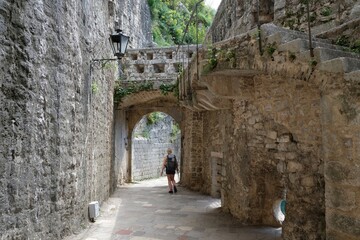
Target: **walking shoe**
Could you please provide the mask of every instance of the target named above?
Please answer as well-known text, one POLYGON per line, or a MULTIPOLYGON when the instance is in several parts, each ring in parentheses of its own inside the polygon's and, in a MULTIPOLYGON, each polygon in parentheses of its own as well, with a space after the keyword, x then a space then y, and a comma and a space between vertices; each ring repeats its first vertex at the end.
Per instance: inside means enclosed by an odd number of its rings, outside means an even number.
POLYGON ((175 185, 174 187, 174 191, 176 194, 177 190, 177 187, 175 185))
POLYGON ((170 194, 174 193, 172 192, 174 191, 169 191, 170 194))

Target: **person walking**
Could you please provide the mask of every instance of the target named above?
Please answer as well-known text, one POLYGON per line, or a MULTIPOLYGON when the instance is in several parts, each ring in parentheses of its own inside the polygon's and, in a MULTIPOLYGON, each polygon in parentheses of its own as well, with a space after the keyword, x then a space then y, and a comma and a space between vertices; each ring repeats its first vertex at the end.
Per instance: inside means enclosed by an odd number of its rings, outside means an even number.
POLYGON ((166 173, 168 181, 169 193, 171 194, 175 192, 176 194, 177 190, 176 183, 174 178, 175 172, 175 171, 179 172, 178 167, 178 163, 175 155, 173 154, 172 153, 172 149, 170 148, 167 149, 167 154, 164 158, 160 176, 161 175, 162 177, 164 168, 166 168, 166 173))

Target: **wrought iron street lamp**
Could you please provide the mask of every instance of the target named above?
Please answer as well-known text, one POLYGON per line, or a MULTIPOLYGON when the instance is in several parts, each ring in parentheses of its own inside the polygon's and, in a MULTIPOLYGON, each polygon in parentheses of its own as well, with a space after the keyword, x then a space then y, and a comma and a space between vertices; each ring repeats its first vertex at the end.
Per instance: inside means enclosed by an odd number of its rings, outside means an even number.
POLYGON ((130 37, 122 34, 122 30, 118 29, 117 28, 116 33, 112 34, 109 39, 111 44, 114 55, 115 56, 119 59, 121 59, 124 55, 128 44, 129 38, 130 37))
MULTIPOLYGON (((92 59, 90 65, 90 75, 91 73, 93 64, 98 63, 113 61, 118 61, 119 65, 119 68, 120 68, 120 62, 121 58, 124 56, 128 45, 129 37, 129 36, 124 35, 120 29, 117 29, 115 33, 111 34, 110 35, 109 40, 113 53, 117 58, 109 59, 92 59)), ((119 70, 119 75, 121 75, 121 69, 120 69, 119 70)))

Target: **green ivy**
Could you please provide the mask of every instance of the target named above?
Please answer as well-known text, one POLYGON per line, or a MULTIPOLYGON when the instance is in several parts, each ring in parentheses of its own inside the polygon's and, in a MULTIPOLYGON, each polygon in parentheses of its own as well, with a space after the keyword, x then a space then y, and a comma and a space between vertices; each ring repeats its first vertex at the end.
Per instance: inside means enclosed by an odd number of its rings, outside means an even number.
POLYGON ((273 44, 268 44, 266 47, 266 51, 268 54, 268 55, 272 57, 273 53, 276 51, 276 47, 275 43, 271 43, 273 44))
POLYGON ((151 113, 146 116, 147 120, 147 124, 148 126, 151 125, 157 124, 159 122, 164 119, 165 115, 160 112, 153 112, 151 113))
POLYGON ((171 92, 175 93, 178 89, 178 85, 177 83, 173 84, 168 84, 162 83, 164 84, 161 84, 159 88, 162 94, 166 96, 167 95, 171 92))
POLYGON ((94 81, 91 85, 91 90, 93 94, 96 94, 97 93, 99 89, 97 83, 95 82, 94 81))
POLYGON ((218 49, 211 47, 209 47, 207 53, 207 63, 204 67, 203 70, 203 74, 206 74, 210 72, 215 69, 218 63, 217 55, 218 51, 218 49))
POLYGON ((171 127, 171 132, 170 134, 172 143, 174 140, 175 142, 175 140, 180 133, 180 128, 178 123, 173 123, 171 127))
POLYGON ((121 102, 124 97, 131 94, 143 91, 148 91, 153 90, 153 83, 151 82, 139 82, 141 83, 135 82, 130 83, 130 84, 123 86, 119 83, 115 85, 114 94, 114 102, 121 102))
POLYGON ((332 12, 331 8, 329 7, 325 7, 322 9, 320 14, 323 16, 330 16, 332 12))

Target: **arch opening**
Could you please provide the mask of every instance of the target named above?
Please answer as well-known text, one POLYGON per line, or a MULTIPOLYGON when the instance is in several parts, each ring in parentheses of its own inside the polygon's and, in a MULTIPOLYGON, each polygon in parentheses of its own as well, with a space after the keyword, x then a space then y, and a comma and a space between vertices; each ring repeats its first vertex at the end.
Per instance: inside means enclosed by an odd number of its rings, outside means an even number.
MULTIPOLYGON (((131 167, 131 173, 132 181, 138 181, 160 177, 162 162, 168 148, 171 148, 176 156, 178 161, 180 162, 181 156, 181 132, 179 123, 177 123, 173 117, 163 112, 152 112, 145 115, 136 124, 132 133, 131 142, 132 140, 131 167)), ((176 180, 179 181, 179 177, 178 175, 176 180)))

